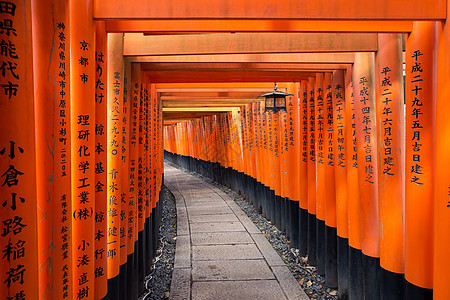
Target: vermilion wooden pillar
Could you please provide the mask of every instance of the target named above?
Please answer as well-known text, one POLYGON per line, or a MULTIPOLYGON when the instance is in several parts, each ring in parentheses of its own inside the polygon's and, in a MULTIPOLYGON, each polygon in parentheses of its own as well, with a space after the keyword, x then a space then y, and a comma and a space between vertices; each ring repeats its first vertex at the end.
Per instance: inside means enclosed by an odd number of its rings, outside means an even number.
POLYGON ((72 152, 72 209, 71 216, 73 220, 72 240, 73 258, 73 298, 94 299, 95 265, 94 256, 95 200, 95 169, 91 167, 87 169, 80 167, 84 165, 95 166, 95 53, 95 25, 93 20, 92 1, 88 0, 82 1, 70 0, 70 79, 72 152))
POLYGON ((162 104, 156 92, 156 85, 152 83, 150 92, 150 96, 154 104, 154 108, 156 115, 154 120, 156 128, 154 138, 155 136, 155 167, 153 175, 156 179, 156 184, 154 190, 154 200, 152 203, 152 208, 154 212, 154 221, 152 230, 153 234, 153 252, 155 257, 159 246, 159 221, 160 217, 157 208, 159 208, 159 193, 161 188, 162 172, 163 172, 162 167, 160 163, 162 151, 161 147, 162 129, 162 104))
MULTIPOLYGON (((157 103, 157 121, 158 125, 157 132, 157 176, 158 180, 157 185, 157 203, 162 204, 159 203, 160 197, 159 197, 162 187, 163 182, 164 164, 164 157, 163 134, 163 119, 162 110, 163 112, 162 102, 160 97, 156 91, 156 85, 153 83, 151 92, 152 98, 155 98, 157 103)), ((155 227, 156 235, 156 241, 155 245, 159 247, 158 239, 162 210, 162 206, 158 206, 158 219, 157 223, 155 227)))
POLYGON ((317 262, 316 247, 316 161, 316 145, 315 138, 316 140, 315 111, 315 99, 314 78, 309 76, 307 85, 308 103, 308 173, 307 171, 308 177, 308 261, 311 265, 315 265, 317 262))
POLYGON ((287 166, 287 190, 289 202, 288 206, 290 215, 289 218, 290 222, 289 226, 291 229, 291 245, 296 248, 299 248, 299 230, 300 188, 300 162, 301 158, 300 153, 300 113, 299 83, 288 83, 287 92, 294 95, 287 97, 286 105, 287 109, 286 131, 285 136, 286 140, 287 154, 286 162, 287 166))
POLYGON ((121 210, 122 178, 122 163, 121 159, 122 143, 123 94, 123 34, 119 33, 108 33, 107 58, 108 63, 107 74, 107 145, 106 149, 107 153, 107 219, 108 225, 107 240, 108 244, 107 249, 108 284, 109 296, 113 299, 119 299, 120 287, 119 277, 120 263, 120 237, 121 225, 120 214, 121 210))
POLYGON ((156 138, 156 131, 157 133, 156 125, 157 121, 156 120, 157 115, 156 98, 153 98, 151 92, 152 88, 152 84, 147 84, 148 100, 148 117, 149 115, 148 124, 148 164, 147 162, 148 167, 149 183, 148 190, 150 200, 147 209, 147 214, 149 219, 146 219, 149 223, 147 228, 148 230, 147 236, 149 241, 150 247, 148 256, 149 258, 149 268, 146 272, 150 272, 151 268, 151 261, 153 257, 156 243, 156 239, 154 235, 154 225, 155 221, 154 208, 156 204, 156 190, 157 180, 155 170, 156 172, 156 149, 157 145, 156 138))
MULTIPOLYGON (((236 169, 236 163, 235 142, 235 138, 234 121, 233 114, 232 112, 228 112, 227 117, 228 122, 227 125, 228 125, 229 139, 228 148, 229 154, 228 154, 230 166, 229 166, 231 171, 236 169)), ((235 186, 235 182, 234 173, 231 173, 232 177, 232 184, 233 188, 235 186)))
POLYGON ((379 80, 377 84, 381 95, 377 101, 377 131, 379 143, 379 198, 380 228, 380 264, 382 268, 382 277, 381 288, 382 296, 386 297, 396 295, 400 300, 403 296, 403 272, 404 268, 403 259, 404 243, 403 236, 405 179, 404 155, 405 151, 404 138, 404 99, 402 53, 402 36, 398 34, 378 34, 378 68, 379 80))
POLYGON ((338 283, 337 260, 337 237, 336 202, 335 173, 335 163, 334 158, 337 148, 334 143, 333 108, 333 98, 332 77, 332 73, 325 73, 324 76, 323 86, 324 94, 324 151, 325 173, 325 258, 325 277, 327 286, 337 289, 338 283))
POLYGON ((248 145, 249 173, 247 177, 247 183, 246 181, 248 192, 249 198, 252 204, 257 208, 257 203, 256 188, 255 183, 256 185, 256 154, 255 141, 256 135, 254 129, 254 117, 255 112, 254 107, 252 103, 246 105, 246 109, 247 113, 246 115, 248 127, 247 126, 248 141, 248 145))
POLYGON ((262 195, 262 184, 261 180, 262 174, 260 161, 260 157, 261 149, 262 144, 260 136, 261 129, 260 124, 260 113, 259 102, 255 102, 251 104, 253 113, 253 125, 251 129, 253 133, 254 139, 253 149, 254 163, 254 175, 255 193, 254 198, 255 196, 255 204, 257 209, 260 210, 262 209, 263 200, 262 195))
POLYGON ((412 33, 407 37, 406 50, 406 111, 405 180, 406 184, 405 197, 405 263, 406 297, 431 297, 433 284, 433 266, 432 262, 433 248, 433 208, 435 177, 435 147, 436 113, 435 109, 436 99, 436 22, 414 22, 412 33))
MULTIPOLYGON (((144 100, 143 85, 145 81, 142 75, 140 64, 132 64, 132 83, 137 94, 137 101, 139 101, 138 118, 138 147, 137 170, 137 182, 138 180, 137 189, 138 193, 137 204, 137 262, 138 265, 137 270, 137 290, 138 295, 142 293, 143 287, 138 283, 143 282, 145 275, 145 244, 143 230, 144 232, 145 214, 144 206, 145 204, 145 146, 144 148, 145 140, 145 122, 146 118, 144 100)), ((180 142, 180 153, 183 153, 183 146, 180 142)), ((182 135, 181 129, 179 134, 182 135)))
POLYGON ((216 163, 215 167, 216 177, 215 181, 218 181, 218 179, 220 175, 220 166, 217 164, 221 164, 222 156, 221 138, 222 136, 220 130, 220 114, 218 114, 214 116, 214 120, 215 140, 216 154, 215 163, 216 163))
POLYGON ((256 180, 257 176, 256 171, 256 154, 257 152, 255 142, 256 144, 256 135, 257 131, 255 129, 254 131, 256 118, 255 117, 255 108, 254 104, 257 103, 252 103, 248 105, 249 109, 249 113, 248 117, 249 121, 249 138, 250 164, 251 164, 250 168, 251 172, 250 177, 249 187, 251 191, 251 196, 253 203, 255 207, 257 206, 256 185, 256 180))
POLYGON ((235 134, 234 130, 233 113, 228 111, 227 116, 227 120, 228 134, 229 132, 228 139, 228 154, 230 173, 232 181, 230 185, 233 189, 235 185, 235 179, 233 171, 236 167, 236 163, 235 146, 235 134))
POLYGON ((273 159, 274 154, 273 143, 274 145, 273 136, 273 114, 272 110, 267 112, 263 112, 266 120, 265 124, 266 130, 265 134, 267 141, 267 149, 264 160, 267 160, 268 164, 266 178, 267 185, 269 189, 268 197, 268 210, 267 208, 268 217, 274 224, 275 222, 274 214, 275 210, 275 205, 274 207, 275 199, 274 186, 275 182, 274 173, 275 166, 274 161, 274 157, 273 159))
POLYGON ((107 35, 104 21, 100 21, 96 23, 96 62, 95 73, 96 77, 95 92, 95 147, 96 147, 95 156, 95 233, 94 237, 95 243, 94 257, 95 261, 95 299, 102 299, 106 296, 108 291, 107 280, 107 211, 107 145, 107 66, 107 35))
POLYGON ((255 158, 254 166, 255 170, 255 183, 258 187, 257 188, 256 195, 258 208, 260 208, 262 201, 260 194, 260 189, 259 185, 261 184, 261 178, 262 174, 261 169, 260 159, 261 145, 262 147, 260 136, 261 127, 260 126, 260 113, 259 102, 252 103, 253 117, 253 125, 252 130, 254 134, 254 145, 253 150, 255 158))
POLYGON ((32 1, 33 21, 33 70, 36 122, 36 179, 37 187, 38 249, 34 250, 38 252, 39 264, 39 299, 50 299, 54 298, 67 299, 72 293, 71 241, 69 238, 71 230, 71 218, 69 218, 71 207, 70 154, 70 105, 69 78, 70 70, 68 61, 70 57, 66 40, 69 40, 68 27, 68 1, 32 1))
MULTIPOLYGON (((242 142, 242 149, 243 163, 242 170, 244 174, 248 174, 249 168, 248 164, 249 162, 248 140, 247 121, 247 110, 245 105, 240 107, 241 130, 242 142)), ((244 190, 245 194, 247 192, 245 187, 244 186, 244 190)), ((209 125, 208 128, 209 130, 209 125)))
POLYGON ((0 78, 0 90, 1 96, 0 112, 2 116, 0 123, 0 167, 1 177, 0 192, 2 199, 0 209, 0 222, 2 230, 0 240, 3 250, 8 247, 15 248, 17 252, 3 252, 0 259, 0 295, 1 299, 16 298, 39 299, 38 274, 37 212, 36 189, 36 166, 34 98, 33 93, 33 60, 31 30, 31 1, 9 1, 1 3, 0 17, 5 24, 10 24, 11 29, 2 27, 0 38, 6 42, 8 46, 7 51, 2 53, 2 59, 4 66, 4 72, 0 78))
POLYGON ((380 278, 379 261, 378 189, 377 151, 376 130, 377 126, 375 114, 376 110, 375 101, 375 62, 373 53, 356 53, 353 74, 353 81, 355 104, 356 131, 358 172, 359 182, 359 188, 361 203, 360 213, 361 217, 361 243, 363 255, 362 258, 364 274, 364 294, 367 299, 379 299, 379 282, 380 278))
POLYGON ((308 109, 309 111, 308 102, 308 96, 307 81, 303 79, 300 83, 299 97, 300 97, 300 127, 301 154, 299 167, 300 171, 299 177, 300 191, 300 195, 299 203, 300 207, 299 228, 299 254, 303 257, 307 255, 308 251, 308 186, 309 184, 308 179, 309 149, 309 118, 308 109))
MULTIPOLYGON (((237 170, 240 174, 239 176, 243 175, 244 166, 243 161, 243 146, 241 122, 241 116, 239 112, 239 108, 236 108, 234 117, 235 123, 236 146, 237 164, 237 170)), ((239 184, 239 187, 242 191, 241 181, 239 184)), ((206 140, 207 138, 205 135, 205 143, 206 145, 206 140)))
POLYGON ((269 176, 270 168, 270 161, 268 160, 269 152, 268 124, 268 113, 265 113, 265 102, 261 101, 260 106, 261 132, 262 149, 261 154, 260 161, 262 168, 262 182, 264 186, 263 193, 264 205, 263 210, 263 214, 266 218, 270 218, 270 207, 269 209, 271 203, 270 198, 271 194, 270 189, 270 180, 269 176))
MULTIPOLYGON (((450 62, 448 54, 450 47, 450 26, 448 21, 438 23, 437 34, 438 49, 437 84, 436 117, 436 160, 438 163, 436 165, 434 216, 434 272, 433 279, 434 299, 446 299, 450 298, 450 293, 446 278, 449 278, 450 263, 450 259, 448 254, 450 250, 450 244, 448 240, 450 226, 449 222, 450 218, 449 180, 450 176, 449 171, 449 151, 448 134, 450 125, 449 119, 445 113, 449 109, 450 87, 450 62)), ((447 3, 447 16, 450 16, 450 7, 447 3)))
POLYGON ((119 273, 121 285, 120 296, 121 298, 128 297, 128 288, 130 281, 128 278, 128 269, 131 265, 128 261, 128 254, 129 230, 130 226, 128 218, 129 206, 129 162, 130 116, 130 98, 131 90, 130 79, 131 67, 129 61, 122 58, 123 66, 123 86, 122 125, 121 129, 122 133, 121 149, 120 154, 122 170, 121 179, 122 191, 120 199, 121 203, 120 220, 120 275, 119 273))
MULTIPOLYGON (((287 200, 288 194, 287 187, 288 189, 287 174, 287 135, 287 112, 283 111, 278 111, 279 127, 279 144, 280 170, 280 194, 281 198, 280 221, 280 225, 281 229, 285 232, 287 238, 291 239, 289 222, 289 218, 287 214, 287 207, 288 203, 287 200)), ((286 106, 288 100, 286 98, 286 106)))
MULTIPOLYGON (((156 88, 155 84, 151 84, 150 89, 150 97, 154 114, 153 120, 155 129, 153 137, 155 142, 154 141, 153 157, 154 161, 153 176, 156 180, 155 185, 153 189, 153 195, 154 201, 152 201, 152 209, 155 210, 159 199, 158 195, 160 188, 160 175, 162 171, 159 164, 160 144, 160 139, 161 135, 160 132, 161 128, 160 119, 161 115, 160 106, 161 104, 156 94, 156 88)), ((154 229, 153 227, 154 235, 154 255, 156 255, 156 246, 158 243, 158 232, 155 219, 154 229)), ((155 218, 159 218, 156 215, 155 218)), ((153 212, 156 214, 156 211, 153 212)))
POLYGON ((315 165, 316 175, 315 173, 316 181, 316 219, 317 259, 317 270, 320 275, 325 275, 325 156, 325 149, 324 151, 325 143, 325 112, 323 82, 324 73, 317 73, 315 79, 314 92, 315 90, 315 134, 316 132, 315 141, 315 165))
MULTIPOLYGON (((361 214, 360 216, 361 203, 359 195, 358 172, 357 150, 355 100, 354 94, 353 73, 352 67, 348 67, 345 72, 345 113, 347 124, 345 133, 347 150, 347 185, 348 207, 348 215, 349 271, 348 293, 351 299, 360 299, 363 297, 362 268, 361 236, 361 214)), ((345 289, 340 288, 338 289, 345 294, 345 289)))
MULTIPOLYGON (((227 151, 227 140, 226 121, 226 113, 222 113, 220 116, 221 127, 222 137, 222 157, 224 169, 224 177, 227 178, 227 175, 226 170, 228 166, 227 151)), ((224 178, 224 182, 226 181, 224 178)))
POLYGON ((280 131, 281 133, 279 120, 280 118, 280 112, 278 112, 273 114, 272 121, 273 148, 273 157, 272 157, 274 165, 273 173, 275 197, 274 218, 275 224, 279 227, 281 227, 281 200, 282 202, 281 195, 281 157, 280 140, 281 142, 280 131))
POLYGON ((348 156, 348 143, 347 139, 352 140, 348 136, 347 132, 351 131, 347 117, 346 108, 347 101, 351 100, 346 98, 345 70, 335 70, 332 75, 332 93, 333 109, 334 145, 335 183, 336 205, 337 245, 338 286, 339 292, 343 297, 348 296, 349 270, 348 226, 348 200, 347 171, 349 167, 348 156))
POLYGON ((144 115, 143 120, 143 134, 144 140, 142 165, 143 163, 143 211, 144 221, 143 238, 144 248, 143 258, 145 262, 143 271, 144 279, 150 272, 152 255, 151 248, 152 250, 151 230, 150 226, 151 222, 150 218, 151 208, 151 195, 150 190, 153 183, 151 179, 150 168, 151 170, 151 142, 150 121, 151 117, 150 113, 150 99, 149 95, 150 91, 150 80, 142 70, 142 80, 143 78, 142 86, 144 115))
MULTIPOLYGON (((139 138, 139 107, 140 103, 139 98, 139 75, 136 64, 130 64, 130 116, 129 161, 129 176, 128 197, 129 201, 128 208, 128 242, 127 246, 128 250, 129 264, 129 277, 130 283, 128 287, 128 291, 131 297, 137 297, 137 275, 138 265, 137 258, 138 256, 136 244, 138 234, 137 225, 137 212, 139 184, 138 179, 139 138)), ((172 148, 171 151, 176 152, 176 149, 172 148)), ((127 71, 127 67, 125 67, 126 73, 127 71)))

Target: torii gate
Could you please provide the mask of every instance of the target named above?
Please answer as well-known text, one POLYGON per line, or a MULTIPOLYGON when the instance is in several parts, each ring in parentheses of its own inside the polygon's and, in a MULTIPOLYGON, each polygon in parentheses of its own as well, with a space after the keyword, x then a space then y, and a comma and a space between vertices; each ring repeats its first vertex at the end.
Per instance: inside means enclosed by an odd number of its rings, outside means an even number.
MULTIPOLYGON (((0 146, 0 171, 2 175, 1 238, 2 255, 0 296, 6 299, 71 299, 102 299, 108 294, 119 298, 115 285, 136 244, 115 235, 112 224, 121 218, 113 213, 124 191, 129 193, 124 212, 137 216, 125 222, 131 231, 126 237, 142 242, 141 233, 153 230, 147 221, 154 212, 162 171, 162 106, 157 94, 165 82, 227 81, 227 76, 215 74, 224 69, 224 63, 250 63, 238 66, 230 73, 237 79, 309 82, 298 87, 299 91, 317 90, 313 83, 326 79, 314 74, 334 70, 353 70, 353 82, 374 73, 374 57, 369 53, 378 51, 378 62, 382 59, 384 46, 399 50, 392 33, 407 33, 406 50, 406 169, 413 169, 418 176, 406 178, 406 197, 413 200, 406 203, 405 238, 405 269, 402 261, 383 261, 383 248, 372 251, 374 247, 354 246, 368 256, 381 258, 383 267, 394 273, 404 273, 414 288, 433 289, 436 300, 450 298, 446 285, 450 267, 449 181, 450 147, 446 141, 450 123, 446 115, 450 90, 449 66, 450 28, 446 21, 450 6, 446 0, 344 1, 258 1, 220 0, 211 5, 206 1, 82 0, 11 1, 0 1, 2 51, 2 114, 0 146), (139 167, 133 158, 141 160, 159 176, 151 187, 140 178, 141 189, 131 190, 130 176, 137 176, 139 167), (198 72, 185 73, 188 61, 202 66, 209 71, 203 79, 198 72), (420 152, 422 165, 417 165, 417 140, 422 137, 424 146, 420 152), (126 150, 121 157, 115 155, 119 145, 126 150), (149 197, 138 197, 143 185, 149 197), (126 171, 117 178, 115 172, 119 166, 126 171), (279 63, 291 63, 291 67, 275 68, 279 63), (133 134, 133 129, 145 128, 143 134, 133 134), (416 106, 425 98, 420 113, 416 106), (278 38, 276 47, 269 41, 278 38), (142 140, 141 146, 135 146, 136 140, 142 140), (122 32, 141 33, 146 35, 126 34, 122 32), (237 33, 230 37, 223 32, 237 33), (214 44, 206 44, 212 37, 214 44), (422 178, 424 185, 416 185, 422 178)), ((401 70, 399 57, 394 60, 386 53, 385 63, 401 70)), ((144 263, 145 254, 133 256, 136 268, 144 263)), ((363 193, 374 203, 375 188, 367 188, 363 193)), ((366 144, 358 146, 358 164, 365 165, 360 154, 366 144)), ((384 193, 400 193, 392 186, 386 186, 384 193)), ((364 81, 353 90, 365 91, 364 81)), ((375 94, 375 78, 371 79, 371 92, 375 94)), ((175 119, 184 119, 188 114, 174 114, 175 119)), ((374 103, 356 108, 378 108, 374 103)), ((356 124, 356 134, 361 134, 363 128, 356 124)), ((205 112, 190 112, 194 118, 205 112)), ((373 99, 382 95, 372 94, 373 99)))

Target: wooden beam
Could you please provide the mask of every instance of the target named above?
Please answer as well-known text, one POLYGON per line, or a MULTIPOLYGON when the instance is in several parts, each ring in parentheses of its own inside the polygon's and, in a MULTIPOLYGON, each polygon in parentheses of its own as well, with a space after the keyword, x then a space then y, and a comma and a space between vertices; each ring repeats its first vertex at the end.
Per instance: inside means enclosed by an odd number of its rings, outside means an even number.
POLYGON ((237 33, 235 34, 223 33, 211 34, 159 36, 145 36, 141 34, 125 34, 124 55, 131 56, 174 55, 180 55, 193 54, 197 55, 214 54, 236 54, 259 53, 298 53, 321 52, 360 52, 377 51, 377 34, 371 33, 237 33))
POLYGON ((204 116, 217 114, 222 112, 220 111, 210 111, 208 112, 164 112, 163 115, 164 119, 179 119, 194 118, 198 118, 204 116))
POLYGON ((226 54, 218 55, 214 54, 210 55, 185 55, 151 56, 130 56, 130 61, 134 63, 138 62, 147 63, 174 63, 178 62, 183 63, 200 63, 204 62, 209 63, 276 63, 334 63, 339 64, 354 63, 354 58, 353 53, 343 52, 345 53, 283 53, 261 54, 226 54))
MULTIPOLYGON (((189 91, 192 92, 228 92, 232 91, 237 92, 252 92, 274 87, 273 83, 259 82, 224 82, 222 83, 162 83, 156 84, 156 88, 158 92, 185 92, 189 91)), ((286 89, 287 84, 283 82, 278 83, 278 88, 286 89)))
POLYGON ((252 100, 254 101, 248 102, 239 101, 227 103, 216 103, 210 102, 198 103, 192 104, 194 103, 188 103, 184 102, 180 103, 173 103, 167 104, 169 103, 163 103, 163 107, 166 108, 183 108, 187 106, 185 105, 189 105, 189 107, 202 108, 214 108, 219 107, 217 108, 228 107, 228 108, 233 107, 240 106, 248 104, 255 102, 257 102, 257 100, 252 100))
POLYGON ((287 70, 292 71, 300 71, 313 72, 318 70, 331 72, 338 69, 346 69, 348 65, 346 64, 324 64, 302 63, 215 63, 217 62, 207 63, 203 62, 201 63, 141 63, 141 69, 144 71, 174 71, 193 70, 202 71, 213 70, 218 71, 241 70, 241 71, 248 70, 273 71, 283 71, 287 70))
POLYGON ((184 99, 180 100, 165 100, 161 103, 163 103, 163 108, 173 108, 194 107, 230 107, 244 105, 262 100, 259 98, 255 98, 253 99, 227 99, 223 100, 213 99, 197 99, 194 101, 184 99))
POLYGON ((287 20, 263 19, 255 20, 243 19, 221 20, 217 19, 213 20, 148 20, 106 20, 106 31, 111 32, 145 33, 150 34, 189 34, 215 32, 397 32, 401 33, 406 32, 411 32, 412 28, 412 21, 406 21, 366 20, 362 21, 348 20, 342 21, 320 20, 287 20))
POLYGON ((174 0, 162 1, 140 0, 94 0, 94 17, 104 19, 193 19, 197 18, 204 19, 313 19, 334 20, 338 19, 355 20, 405 20, 428 19, 446 19, 446 0, 385 0, 371 1, 349 0, 299 0, 295 1, 289 0, 216 0, 212 3, 208 0, 174 0))
POLYGON ((147 72, 146 75, 150 82, 155 83, 162 83, 205 82, 215 83, 224 82, 283 82, 296 82, 305 79, 315 73, 310 72, 286 71, 237 71, 233 70, 229 71, 192 71, 188 70, 186 71, 177 71, 173 72, 167 71, 163 71, 147 72))
MULTIPOLYGON (((163 112, 181 112, 185 113, 196 112, 231 112, 233 108, 229 107, 175 107, 169 108, 165 107, 167 108, 163 108, 163 112)), ((236 106, 234 107, 238 106, 240 105, 234 105, 236 106)))
POLYGON ((185 103, 185 107, 188 102, 190 107, 192 105, 197 105, 205 103, 214 103, 218 104, 231 103, 241 103, 246 102, 250 103, 258 100, 258 96, 254 96, 256 97, 250 98, 220 99, 208 98, 192 99, 188 98, 172 99, 166 100, 162 100, 164 104, 170 105, 175 104, 185 103))
POLYGON ((270 91, 270 88, 265 90, 261 90, 252 92, 206 92, 185 92, 181 93, 177 92, 167 92, 161 93, 161 100, 171 100, 180 99, 189 100, 197 98, 216 99, 235 99, 254 98, 264 92, 270 91))

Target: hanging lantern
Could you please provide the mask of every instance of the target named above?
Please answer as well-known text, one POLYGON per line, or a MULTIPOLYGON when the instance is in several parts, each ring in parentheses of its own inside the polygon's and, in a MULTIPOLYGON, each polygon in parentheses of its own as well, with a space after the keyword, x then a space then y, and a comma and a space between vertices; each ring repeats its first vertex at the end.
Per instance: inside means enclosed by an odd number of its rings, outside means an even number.
POLYGON ((270 111, 277 112, 281 110, 287 111, 286 110, 286 96, 291 96, 294 94, 290 94, 279 91, 277 91, 277 83, 275 83, 274 91, 264 94, 257 96, 260 97, 265 97, 265 112, 270 111))

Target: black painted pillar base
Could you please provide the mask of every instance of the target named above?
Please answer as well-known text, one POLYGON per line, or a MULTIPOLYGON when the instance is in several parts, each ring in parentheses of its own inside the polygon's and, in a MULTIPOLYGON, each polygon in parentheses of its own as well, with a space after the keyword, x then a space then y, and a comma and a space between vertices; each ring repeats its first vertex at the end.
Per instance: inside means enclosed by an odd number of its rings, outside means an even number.
POLYGON ((316 237, 317 265, 317 270, 318 274, 323 275, 325 275, 325 243, 325 221, 320 220, 316 218, 316 233, 317 239, 316 237))
POLYGON ((108 292, 107 299, 110 300, 120 300, 120 290, 119 275, 116 276, 110 279, 109 278, 107 282, 108 292))
POLYGON ((286 231, 285 229, 286 236, 290 241, 292 238, 291 218, 291 210, 292 202, 288 197, 284 197, 286 198, 283 198, 284 202, 284 210, 283 215, 285 219, 285 223, 286 231))
POLYGON ((349 257, 349 251, 348 239, 337 236, 337 252, 338 282, 338 291, 341 299, 345 300, 349 298, 349 275, 350 277, 349 270, 350 266, 349 257))
POLYGON ((144 237, 145 239, 144 230, 141 230, 143 231, 138 232, 138 245, 137 249, 138 257, 138 295, 141 295, 144 291, 144 287, 143 283, 145 279, 146 274, 145 273, 146 261, 145 248, 145 244, 144 237))
POLYGON ((262 213, 262 206, 263 198, 262 185, 260 182, 256 181, 255 186, 256 199, 257 207, 256 207, 259 212, 262 213))
POLYGON ((299 253, 301 257, 305 257, 307 255, 308 251, 308 213, 307 209, 299 208, 299 225, 298 223, 299 229, 299 253))
POLYGON ((158 219, 159 219, 158 213, 157 211, 158 207, 155 207, 153 210, 152 214, 153 214, 152 233, 152 244, 153 252, 152 261, 157 254, 157 250, 159 246, 159 223, 158 219))
POLYGON ((271 216, 270 212, 271 206, 271 191, 269 187, 268 186, 264 186, 265 200, 265 207, 264 216, 269 220, 271 220, 271 216))
POLYGON ((405 299, 410 300, 429 300, 433 299, 433 290, 420 287, 411 283, 406 280, 405 281, 405 299))
POLYGON ((276 196, 274 190, 269 190, 271 191, 270 196, 270 204, 269 213, 271 217, 270 219, 273 224, 276 225, 276 205, 275 200, 276 202, 276 196))
POLYGON ((380 286, 381 274, 380 259, 375 257, 371 257, 363 254, 362 257, 363 276, 364 284, 364 292, 365 300, 380 300, 380 286))
POLYGON ((145 219, 144 228, 144 232, 145 240, 144 253, 145 259, 144 280, 146 275, 150 273, 152 261, 152 242, 151 237, 152 239, 151 230, 151 220, 153 216, 151 214, 150 217, 145 219))
POLYGON ((294 248, 299 248, 299 203, 300 202, 296 201, 289 200, 290 204, 289 206, 290 212, 289 210, 290 216, 289 220, 290 222, 290 235, 291 247, 294 248))
POLYGON ((327 286, 334 289, 338 287, 338 281, 337 258, 337 228, 334 227, 326 226, 325 229, 325 282, 327 286))
POLYGON ((351 300, 364 299, 363 286, 363 277, 362 258, 362 254, 361 250, 353 248, 350 245, 349 250, 349 295, 351 300))
POLYGON ((262 210, 263 215, 266 219, 270 220, 269 213, 268 214, 269 209, 270 195, 270 189, 265 185, 262 186, 263 202, 263 212, 262 210))
POLYGON ((316 235, 316 216, 312 214, 308 213, 308 264, 311 265, 317 265, 317 259, 316 240, 317 236, 316 235))
MULTIPOLYGON (((281 225, 282 211, 281 209, 282 205, 282 197, 277 195, 276 194, 274 199, 275 203, 275 225, 280 229, 281 229, 281 225)), ((282 231, 284 231, 285 230, 280 230, 282 231)))
POLYGON ((137 289, 136 282, 137 280, 136 275, 137 273, 135 261, 135 253, 133 252, 127 256, 127 282, 129 297, 132 299, 137 299, 138 295, 137 294, 137 289))
POLYGON ((404 293, 405 287, 404 278, 403 274, 395 273, 382 268, 381 271, 381 300, 404 300, 404 293))
POLYGON ((286 202, 286 198, 282 197, 279 196, 278 199, 280 202, 279 209, 280 207, 279 216, 279 229, 283 232, 284 232, 287 237, 286 215, 285 217, 286 202))
POLYGON ((134 265, 135 267, 133 271, 133 276, 131 277, 135 280, 132 282, 133 286, 133 294, 137 296, 136 297, 132 299, 138 299, 136 298, 140 295, 139 292, 139 275, 138 270, 139 272, 139 268, 138 266, 140 262, 139 261, 138 249, 139 245, 138 241, 135 241, 135 246, 133 256, 134 265))
MULTIPOLYGON (((125 299, 127 298, 129 294, 127 282, 128 272, 127 273, 128 264, 126 263, 120 266, 119 281, 119 299, 125 299)), ((127 247, 123 248, 126 252, 127 247)))

